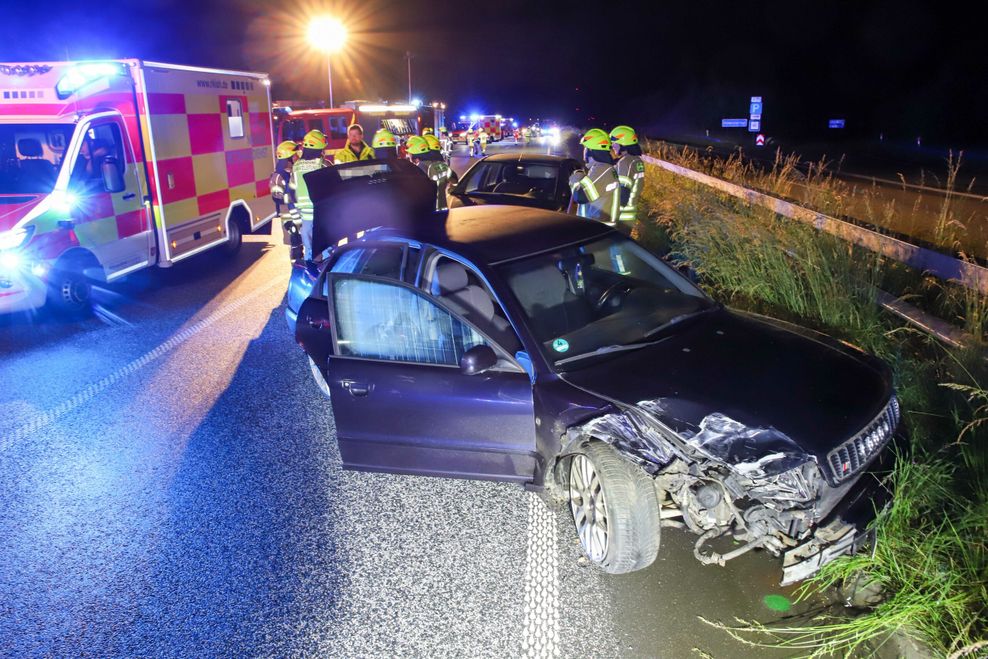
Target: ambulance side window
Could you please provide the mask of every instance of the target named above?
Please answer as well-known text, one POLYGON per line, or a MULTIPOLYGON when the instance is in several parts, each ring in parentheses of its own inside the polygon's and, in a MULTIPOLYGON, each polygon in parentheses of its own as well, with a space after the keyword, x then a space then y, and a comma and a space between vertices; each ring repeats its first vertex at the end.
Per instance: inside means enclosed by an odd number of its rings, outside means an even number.
POLYGON ((243 138, 244 134, 243 111, 240 99, 228 99, 226 103, 227 107, 228 126, 229 136, 232 138, 243 138))

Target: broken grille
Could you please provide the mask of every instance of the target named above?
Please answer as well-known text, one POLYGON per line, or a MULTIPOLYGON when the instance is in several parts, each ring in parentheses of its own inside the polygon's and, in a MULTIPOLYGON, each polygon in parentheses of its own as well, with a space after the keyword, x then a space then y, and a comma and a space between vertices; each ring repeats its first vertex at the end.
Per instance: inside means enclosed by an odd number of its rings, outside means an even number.
POLYGON ((872 422, 856 435, 828 454, 828 462, 834 484, 842 482, 862 469, 885 446, 897 427, 900 417, 900 407, 894 395, 883 410, 872 422))

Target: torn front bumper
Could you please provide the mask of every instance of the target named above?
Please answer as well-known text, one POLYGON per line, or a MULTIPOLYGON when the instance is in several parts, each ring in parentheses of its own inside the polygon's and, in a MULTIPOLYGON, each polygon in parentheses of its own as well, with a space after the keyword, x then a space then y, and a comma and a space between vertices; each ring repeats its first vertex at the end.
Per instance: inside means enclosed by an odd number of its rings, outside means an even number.
POLYGON ((863 551, 874 552, 877 541, 875 531, 869 526, 878 513, 890 503, 891 496, 881 477, 891 468, 892 459, 891 451, 886 450, 872 466, 860 477, 851 490, 817 526, 812 535, 804 542, 783 553, 783 573, 781 585, 786 586, 806 579, 816 574, 821 568, 841 556, 854 554, 863 551))

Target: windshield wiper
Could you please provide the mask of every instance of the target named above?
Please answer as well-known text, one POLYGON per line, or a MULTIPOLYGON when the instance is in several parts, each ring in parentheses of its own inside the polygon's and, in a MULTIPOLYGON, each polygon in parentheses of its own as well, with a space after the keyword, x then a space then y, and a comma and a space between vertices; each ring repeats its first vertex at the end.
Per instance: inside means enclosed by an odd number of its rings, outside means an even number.
POLYGON ((556 366, 561 365, 588 357, 592 357, 617 352, 636 349, 660 343, 664 339, 656 341, 631 343, 629 344, 614 344, 600 347, 593 351, 588 352, 575 355, 556 361, 556 366))
POLYGON ((721 304, 715 304, 699 310, 674 317, 665 323, 646 332, 643 337, 645 340, 649 338, 661 331, 687 320, 720 308, 721 304))

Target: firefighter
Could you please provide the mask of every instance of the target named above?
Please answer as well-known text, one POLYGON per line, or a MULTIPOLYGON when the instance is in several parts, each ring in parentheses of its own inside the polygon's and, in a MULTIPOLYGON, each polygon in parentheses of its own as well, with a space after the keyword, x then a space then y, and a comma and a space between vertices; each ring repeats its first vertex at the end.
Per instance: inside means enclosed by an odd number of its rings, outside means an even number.
POLYGON ((323 157, 323 152, 327 146, 326 136, 320 130, 311 130, 303 137, 301 157, 294 164, 289 182, 289 189, 294 197, 295 207, 292 211, 291 221, 284 224, 287 230, 300 234, 303 250, 303 257, 306 262, 314 261, 312 250, 312 233, 314 206, 309 195, 304 175, 328 165, 323 157))
POLYGON ((427 135, 434 135, 434 129, 430 127, 423 128, 422 135, 424 137, 427 135))
POLYGON ((397 141, 394 135, 386 129, 382 128, 375 132, 372 142, 372 147, 377 158, 382 159, 398 159, 397 141))
POLYGON ((345 146, 336 153, 334 161, 337 164, 362 160, 369 160, 375 157, 373 149, 363 141, 364 132, 361 125, 355 123, 350 125, 347 132, 348 136, 345 146))
POLYGON ((620 200, 619 182, 612 155, 609 135, 601 129, 590 129, 581 140, 581 144, 584 148, 584 158, 586 162, 586 170, 578 170, 571 176, 569 181, 572 192, 572 201, 577 204, 577 215, 614 225, 618 216, 620 200))
POLYGON ((473 137, 471 129, 467 128, 463 132, 465 143, 468 153, 469 157, 473 158, 474 154, 474 150, 473 137))
MULTIPOLYGON (((288 187, 294 161, 300 145, 293 141, 287 140, 280 143, 276 149, 276 167, 269 180, 270 191, 275 205, 275 214, 283 224, 290 219, 291 212, 294 207, 294 198, 292 192, 288 187)), ((272 227, 276 223, 272 222, 272 227)))
POLYGON ((478 133, 478 137, 480 154, 478 155, 485 156, 486 154, 487 143, 489 136, 486 130, 482 126, 478 133))
POLYGON ((612 143, 612 150, 618 159, 615 167, 619 178, 621 197, 618 221, 625 223, 634 223, 637 218, 637 205, 644 182, 645 170, 644 163, 641 157, 642 151, 636 134, 633 128, 625 125, 620 125, 611 130, 609 137, 612 143))
POLYGON ((429 137, 436 142, 434 146, 438 147, 438 140, 433 136, 422 137, 414 136, 409 138, 407 147, 411 161, 424 172, 437 185, 437 193, 436 210, 447 210, 446 192, 450 176, 450 168, 442 159, 441 154, 438 148, 431 148, 429 137))
POLYGON ((444 125, 439 130, 439 138, 441 146, 441 150, 444 159, 448 164, 451 153, 451 141, 448 130, 444 125))

